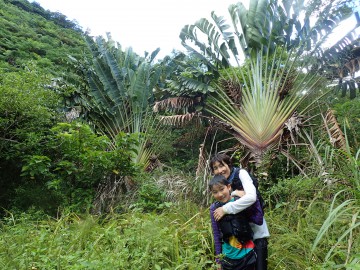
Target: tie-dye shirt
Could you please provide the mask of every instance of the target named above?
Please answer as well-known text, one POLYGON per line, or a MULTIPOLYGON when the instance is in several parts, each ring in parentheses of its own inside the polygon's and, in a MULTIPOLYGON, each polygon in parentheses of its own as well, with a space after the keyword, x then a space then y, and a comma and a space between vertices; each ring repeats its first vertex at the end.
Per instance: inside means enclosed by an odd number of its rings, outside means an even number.
POLYGON ((215 255, 219 255, 221 254, 231 259, 241 259, 255 248, 254 243, 250 240, 243 244, 238 241, 235 236, 230 237, 228 242, 223 241, 221 238, 221 233, 219 223, 215 220, 214 216, 214 212, 216 208, 215 204, 210 205, 210 212, 212 228, 214 238, 215 248, 215 255))

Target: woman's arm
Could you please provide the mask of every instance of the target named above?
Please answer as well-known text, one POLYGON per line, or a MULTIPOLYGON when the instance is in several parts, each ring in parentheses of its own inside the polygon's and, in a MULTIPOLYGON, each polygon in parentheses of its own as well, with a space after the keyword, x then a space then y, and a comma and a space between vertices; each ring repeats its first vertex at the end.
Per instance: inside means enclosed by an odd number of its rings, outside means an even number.
POLYGON ((235 214, 240 212, 251 206, 251 205, 255 203, 256 199, 256 189, 250 176, 246 170, 241 169, 239 172, 239 177, 242 183, 244 189, 245 195, 233 202, 230 202, 223 206, 224 207, 219 207, 214 213, 215 219, 218 220, 222 218, 225 214, 235 214))

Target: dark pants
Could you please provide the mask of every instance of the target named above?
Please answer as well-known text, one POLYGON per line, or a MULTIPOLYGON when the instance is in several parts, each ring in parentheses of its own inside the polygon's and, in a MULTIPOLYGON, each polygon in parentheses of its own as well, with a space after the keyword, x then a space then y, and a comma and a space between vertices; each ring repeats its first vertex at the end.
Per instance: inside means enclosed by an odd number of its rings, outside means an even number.
POLYGON ((240 259, 236 259, 224 258, 222 261, 222 269, 225 270, 254 270, 255 268, 256 255, 253 249, 251 252, 247 254, 244 258, 240 259))
POLYGON ((257 255, 256 266, 256 270, 267 270, 267 264, 268 250, 267 245, 268 247, 268 242, 267 238, 262 238, 254 240, 255 246, 255 251, 257 255))

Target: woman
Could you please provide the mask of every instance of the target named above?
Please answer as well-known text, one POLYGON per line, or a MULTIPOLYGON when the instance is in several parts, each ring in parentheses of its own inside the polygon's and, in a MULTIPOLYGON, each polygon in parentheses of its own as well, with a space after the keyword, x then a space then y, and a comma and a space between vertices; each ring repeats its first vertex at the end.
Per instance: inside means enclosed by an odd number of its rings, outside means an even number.
MULTIPOLYGON (((225 154, 216 154, 211 158, 210 163, 210 167, 213 174, 218 175, 222 175, 228 179, 230 183, 238 179, 242 182, 249 180, 249 177, 252 180, 250 176, 244 169, 238 170, 238 168, 232 166, 231 158, 225 154)), ((270 236, 266 222, 263 217, 263 221, 261 225, 258 225, 252 222, 250 224, 254 233, 253 237, 255 245, 255 251, 257 255, 256 270, 267 270, 267 266, 268 248, 267 249, 268 242, 267 238, 270 236)), ((220 220, 224 215, 229 214, 235 214, 245 210, 249 207, 249 205, 246 200, 235 200, 237 201, 230 202, 223 206, 218 208, 214 212, 214 216, 215 220, 220 220)), ((245 197, 246 193, 243 191, 236 191, 236 195, 240 197, 245 197)))
MULTIPOLYGON (((223 206, 235 200, 231 195, 231 186, 227 179, 222 175, 215 175, 209 184, 209 189, 216 201, 210 208, 210 215, 215 247, 215 254, 217 257, 217 262, 219 265, 219 269, 228 270, 255 270, 256 255, 254 251, 254 244, 252 240, 253 233, 247 218, 244 212, 240 212, 234 215, 226 215, 220 220, 216 221, 214 217, 214 212, 218 208, 223 206)), ((250 181, 244 182, 249 204, 254 203, 256 199, 256 192, 255 188, 250 181)))

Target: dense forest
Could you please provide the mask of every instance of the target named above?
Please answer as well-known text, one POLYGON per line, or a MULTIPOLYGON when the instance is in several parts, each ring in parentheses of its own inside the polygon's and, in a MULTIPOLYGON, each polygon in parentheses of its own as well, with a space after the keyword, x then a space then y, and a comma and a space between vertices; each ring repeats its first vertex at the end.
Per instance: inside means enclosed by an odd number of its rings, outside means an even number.
POLYGON ((184 26, 179 35, 179 42, 187 49, 187 53, 176 52, 158 60, 158 50, 141 56, 112 39, 111 35, 94 37, 61 13, 46 10, 37 3, 24 0, 0 0, 0 269, 217 269, 208 207, 214 201, 207 187, 211 176, 209 160, 216 152, 231 155, 234 165, 244 167, 258 179, 260 191, 265 202, 265 217, 270 231, 268 263, 270 269, 360 269, 360 137, 360 101, 360 18, 358 1, 300 1, 251 0, 249 7, 235 1, 228 9, 231 21, 212 11, 210 19, 201 18, 184 26), (336 43, 327 48, 325 42, 334 29, 350 17, 354 23, 336 43))

